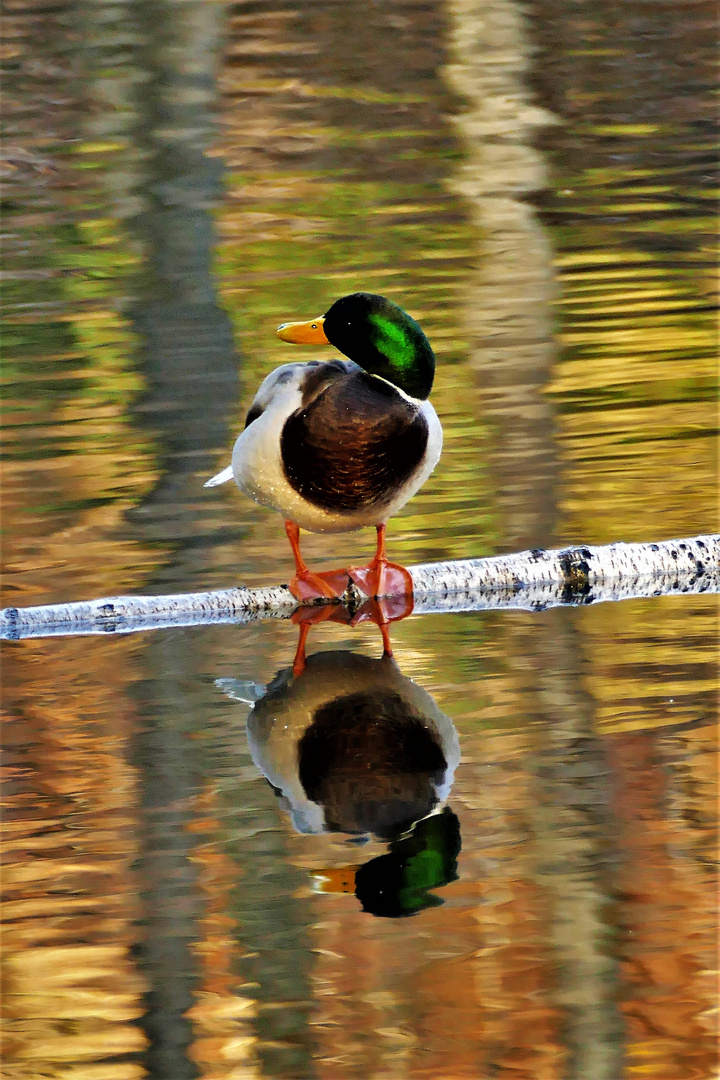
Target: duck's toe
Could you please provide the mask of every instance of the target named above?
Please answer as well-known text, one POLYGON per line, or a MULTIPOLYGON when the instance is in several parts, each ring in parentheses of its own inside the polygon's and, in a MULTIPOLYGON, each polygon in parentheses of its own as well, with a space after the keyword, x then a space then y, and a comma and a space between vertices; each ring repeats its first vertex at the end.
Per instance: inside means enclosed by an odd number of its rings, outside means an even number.
POLYGON ((343 569, 323 572, 317 572, 307 571, 294 577, 289 584, 290 590, 295 598, 301 603, 305 603, 318 600, 340 600, 346 592, 349 580, 348 571, 343 569))
POLYGON ((383 560, 373 559, 368 566, 359 568, 349 568, 348 573, 350 578, 365 595, 371 598, 388 597, 406 598, 412 605, 413 587, 412 578, 408 570, 400 565, 383 560))

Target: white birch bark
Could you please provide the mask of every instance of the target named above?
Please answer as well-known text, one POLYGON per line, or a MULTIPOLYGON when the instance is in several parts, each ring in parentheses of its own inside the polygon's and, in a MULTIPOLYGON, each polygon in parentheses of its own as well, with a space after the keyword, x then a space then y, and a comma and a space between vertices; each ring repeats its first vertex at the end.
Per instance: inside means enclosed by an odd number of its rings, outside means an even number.
MULTIPOLYGON (((539 610, 548 607, 684 593, 720 593, 720 535, 707 535, 655 543, 615 544, 599 547, 582 546, 548 551, 538 549, 510 555, 409 567, 414 587, 414 612, 419 613, 497 609, 539 610)), ((288 618, 298 605, 285 584, 252 589, 240 587, 207 592, 159 596, 120 596, 63 604, 0 610, 0 637, 7 639, 85 634, 122 633, 161 628, 218 623, 242 623, 268 618, 288 618)), ((357 608, 365 598, 353 585, 346 595, 349 606, 357 608)))

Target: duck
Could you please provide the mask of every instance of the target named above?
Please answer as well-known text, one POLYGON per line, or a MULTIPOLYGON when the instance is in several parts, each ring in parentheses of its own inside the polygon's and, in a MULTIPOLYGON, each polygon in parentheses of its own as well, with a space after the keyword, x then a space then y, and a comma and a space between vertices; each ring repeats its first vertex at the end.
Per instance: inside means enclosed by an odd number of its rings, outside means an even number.
POLYGON ((247 413, 244 428, 233 446, 231 464, 206 482, 205 487, 216 487, 233 479, 240 490, 260 504, 281 513, 295 562, 295 574, 289 584, 290 592, 301 603, 342 599, 350 580, 370 599, 386 596, 412 597, 412 579, 407 569, 386 558, 385 525, 423 485, 440 459, 443 437, 441 424, 429 399, 435 372, 435 357, 429 341, 417 321, 387 297, 359 291, 336 300, 321 318, 280 324, 276 335, 285 342, 304 345, 333 345, 342 357, 281 364, 263 380, 247 413), (374 526, 377 538, 375 555, 366 566, 322 572, 310 571, 300 551, 300 530, 335 534, 374 526))

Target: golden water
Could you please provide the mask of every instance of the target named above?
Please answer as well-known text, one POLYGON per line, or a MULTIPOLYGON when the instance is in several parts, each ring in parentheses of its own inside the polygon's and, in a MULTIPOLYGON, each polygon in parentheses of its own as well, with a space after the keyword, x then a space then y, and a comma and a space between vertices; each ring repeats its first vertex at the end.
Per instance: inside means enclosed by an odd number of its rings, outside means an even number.
MULTIPOLYGON (((388 528, 392 556, 411 563, 566 543, 654 540, 716 530, 715 392, 717 340, 713 312, 712 169, 717 139, 710 104, 713 10, 709 4, 457 0, 441 3, 158 3, 10 4, 7 40, 4 344, 4 604, 50 603, 127 592, 183 591, 286 580, 290 558, 280 520, 229 488, 204 492, 202 482, 225 463, 259 379, 291 353, 273 334, 279 321, 321 314, 336 296, 361 288, 390 295, 423 321, 439 360, 433 399, 447 434, 443 459, 429 483, 388 528)), ((456 878, 431 890, 443 902, 402 920, 374 917, 336 883, 389 848, 384 841, 299 833, 250 756, 244 724, 248 709, 214 685, 217 677, 267 683, 292 660, 297 630, 287 623, 10 643, 4 648, 5 786, 4 1076, 11 1080, 323 1078, 710 1079, 713 1070, 716 603, 696 595, 556 611, 413 617, 394 628, 397 664, 456 726, 462 756, 447 803, 461 830, 456 878)), ((329 624, 313 629, 310 648, 380 655, 377 633, 329 624)), ((370 550, 371 536, 306 537, 313 563, 339 564, 370 550)))

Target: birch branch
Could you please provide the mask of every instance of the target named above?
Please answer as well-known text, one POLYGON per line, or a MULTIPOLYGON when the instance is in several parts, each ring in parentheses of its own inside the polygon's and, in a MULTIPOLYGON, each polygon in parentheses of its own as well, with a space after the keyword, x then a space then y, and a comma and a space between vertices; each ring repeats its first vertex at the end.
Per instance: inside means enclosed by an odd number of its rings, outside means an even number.
MULTIPOLYGON (((684 593, 720 593, 720 535, 705 535, 682 540, 546 550, 536 549, 517 554, 408 567, 414 585, 414 613, 499 609, 540 610, 549 607, 684 593)), ((271 618, 288 619, 298 605, 286 585, 251 589, 242 587, 206 592, 160 596, 119 596, 90 601, 22 608, 8 608, 0 612, 0 638, 15 640, 19 638, 131 632, 168 627, 229 623, 244 623, 271 618)), ((362 594, 351 583, 343 601, 354 611, 364 600, 362 594)))

